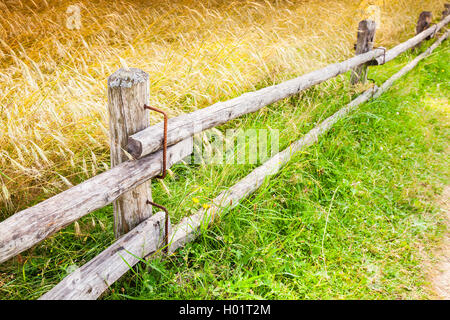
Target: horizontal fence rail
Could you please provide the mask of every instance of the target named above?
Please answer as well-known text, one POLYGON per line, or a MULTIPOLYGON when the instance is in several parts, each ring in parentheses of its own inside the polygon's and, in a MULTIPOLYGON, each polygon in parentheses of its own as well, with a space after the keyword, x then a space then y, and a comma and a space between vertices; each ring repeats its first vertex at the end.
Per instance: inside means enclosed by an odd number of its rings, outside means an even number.
POLYGON ((450 31, 447 31, 437 40, 425 51, 419 55, 415 58, 398 72, 391 77, 386 81, 383 84, 377 91, 374 95, 374 99, 378 97, 389 88, 391 87, 393 83, 415 67, 418 63, 421 60, 432 53, 442 42, 448 38, 450 31))
MULTIPOLYGON (((351 58, 342 62, 329 65, 323 68, 279 84, 264 88, 257 91, 246 93, 236 98, 224 102, 220 102, 199 110, 172 118, 168 120, 167 144, 171 145, 186 138, 205 130, 224 124, 229 121, 244 115, 255 112, 268 105, 298 93, 320 83, 344 73, 360 65, 372 60, 384 54, 384 50, 380 49, 376 49, 371 51, 351 58)), ((162 128, 162 122, 143 130, 129 137, 127 151, 137 159, 160 149, 163 141, 162 128)))

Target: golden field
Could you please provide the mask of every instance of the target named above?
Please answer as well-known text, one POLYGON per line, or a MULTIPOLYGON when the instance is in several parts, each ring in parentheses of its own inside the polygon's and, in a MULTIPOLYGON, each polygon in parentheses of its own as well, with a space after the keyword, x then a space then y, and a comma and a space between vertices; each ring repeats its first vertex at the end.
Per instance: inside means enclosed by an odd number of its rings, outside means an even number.
POLYGON ((171 1, 78 1, 18 0, 0 2, 0 122, 0 200, 1 218, 35 201, 48 197, 104 170, 109 167, 108 122, 106 104, 106 78, 124 64, 143 69, 151 75, 151 105, 167 110, 170 116, 204 107, 220 100, 226 100, 247 91, 287 79, 352 56, 358 22, 371 12, 365 9, 377 4, 381 10, 375 45, 390 47, 414 35, 415 23, 420 12, 424 10, 432 11, 435 18, 439 18, 445 2, 440 0, 330 1, 171 1), (66 28, 67 6, 76 4, 81 10, 81 29, 66 28))

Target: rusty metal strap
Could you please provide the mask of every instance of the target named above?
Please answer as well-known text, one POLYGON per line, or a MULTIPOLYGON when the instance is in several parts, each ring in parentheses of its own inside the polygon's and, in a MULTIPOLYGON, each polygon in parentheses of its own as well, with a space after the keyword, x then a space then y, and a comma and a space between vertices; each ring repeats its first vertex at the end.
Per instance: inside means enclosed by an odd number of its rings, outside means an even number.
MULTIPOLYGON (((164 127, 163 150, 163 156, 162 173, 154 178, 163 179, 166 177, 167 171, 167 138, 168 122, 168 118, 167 113, 160 109, 146 105, 144 105, 144 109, 152 110, 163 114, 164 118, 164 127)), ((169 233, 169 213, 167 209, 163 206, 155 203, 147 199, 147 204, 157 207, 165 212, 165 231, 164 244, 165 242, 164 251, 167 255, 168 252, 169 233)))

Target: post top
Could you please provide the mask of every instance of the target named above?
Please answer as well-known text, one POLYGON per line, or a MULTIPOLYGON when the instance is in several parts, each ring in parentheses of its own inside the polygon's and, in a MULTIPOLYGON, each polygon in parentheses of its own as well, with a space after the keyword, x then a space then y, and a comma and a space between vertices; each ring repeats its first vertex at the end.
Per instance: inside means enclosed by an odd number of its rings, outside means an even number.
POLYGON ((375 21, 371 19, 364 19, 359 22, 359 26, 362 27, 366 27, 368 29, 375 29, 376 27, 376 21, 375 21))
POLYGON ((141 69, 136 68, 132 68, 124 69, 126 68, 121 68, 108 77, 108 87, 113 88, 118 87, 122 87, 129 88, 133 85, 139 83, 147 81, 149 79, 149 75, 141 69))

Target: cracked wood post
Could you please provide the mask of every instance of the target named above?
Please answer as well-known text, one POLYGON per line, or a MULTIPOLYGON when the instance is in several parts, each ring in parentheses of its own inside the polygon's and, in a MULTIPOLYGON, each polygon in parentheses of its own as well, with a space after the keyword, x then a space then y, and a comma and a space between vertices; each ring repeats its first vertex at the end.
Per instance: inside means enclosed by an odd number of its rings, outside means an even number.
MULTIPOLYGON (((361 20, 358 25, 357 42, 355 46, 356 56, 362 54, 372 50, 373 48, 373 42, 375 34, 376 29, 376 25, 375 21, 369 20, 361 20)), ((367 62, 352 69, 351 74, 351 84, 353 85, 359 82, 364 83, 367 79, 367 62)))
MULTIPOLYGON (((108 78, 108 103, 110 134, 110 146, 111 168, 121 163, 131 159, 125 150, 128 143, 128 137, 133 134, 142 130, 149 126, 149 111, 144 109, 144 105, 149 104, 149 75, 140 69, 132 68, 121 68, 108 78)), ((151 189, 151 183, 150 180, 137 186, 133 189, 123 194, 113 203, 114 213, 114 228, 116 239, 131 230, 140 223, 152 215, 152 208, 147 202, 147 200, 152 200, 151 189)))

